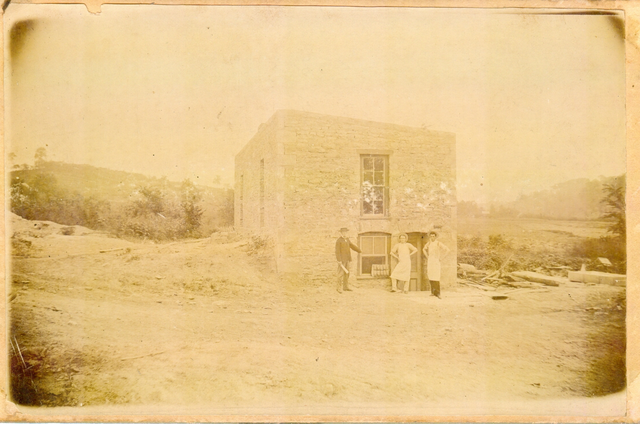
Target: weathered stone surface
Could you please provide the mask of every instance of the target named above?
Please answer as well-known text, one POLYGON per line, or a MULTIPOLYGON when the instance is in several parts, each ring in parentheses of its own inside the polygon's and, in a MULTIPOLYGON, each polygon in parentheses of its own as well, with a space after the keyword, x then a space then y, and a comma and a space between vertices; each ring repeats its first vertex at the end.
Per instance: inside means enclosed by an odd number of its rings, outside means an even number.
MULTIPOLYGON (((237 230, 270 236, 274 239, 279 270, 332 279, 335 275, 334 243, 340 227, 350 227, 352 240, 356 241, 358 233, 379 232, 395 236, 400 232, 427 232, 436 228, 440 240, 450 248, 451 252, 442 263, 444 285, 456 280, 456 217, 455 136, 449 133, 430 131, 396 125, 294 111, 278 111, 257 133, 236 157, 235 224, 237 230), (361 216, 361 195, 360 154, 387 154, 389 158, 389 214, 381 219, 371 219, 361 216), (264 194, 261 202, 260 177, 260 161, 264 161, 264 194)), ((356 257, 354 253, 353 275, 357 274, 356 257)))

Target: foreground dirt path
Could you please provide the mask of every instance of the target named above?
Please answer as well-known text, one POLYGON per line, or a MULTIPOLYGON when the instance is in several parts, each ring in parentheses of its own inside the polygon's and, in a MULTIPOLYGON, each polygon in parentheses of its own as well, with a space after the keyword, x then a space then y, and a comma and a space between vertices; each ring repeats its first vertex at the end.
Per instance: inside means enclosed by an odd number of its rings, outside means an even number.
MULTIPOLYGON (((425 293, 393 294, 382 288, 358 287, 354 292, 337 294, 331 282, 316 286, 300 281, 286 285, 268 270, 268 259, 252 253, 250 244, 230 234, 206 240, 158 245, 132 243, 95 234, 68 236, 51 234, 33 240, 31 257, 14 257, 10 309, 14 342, 21 355, 11 354, 14 376, 13 386, 22 403, 38 406, 158 405, 208 405, 208 411, 230 407, 296 408, 323 412, 339 406, 349 413, 355 405, 386 405, 407 410, 418 405, 436 405, 454 401, 486 405, 509 400, 516 402, 584 399, 621 390, 624 368, 624 288, 568 283, 559 287, 499 291, 509 299, 492 300, 493 293, 463 286, 447 286, 440 300, 425 293)), ((624 399, 609 404, 624 411, 624 399)))

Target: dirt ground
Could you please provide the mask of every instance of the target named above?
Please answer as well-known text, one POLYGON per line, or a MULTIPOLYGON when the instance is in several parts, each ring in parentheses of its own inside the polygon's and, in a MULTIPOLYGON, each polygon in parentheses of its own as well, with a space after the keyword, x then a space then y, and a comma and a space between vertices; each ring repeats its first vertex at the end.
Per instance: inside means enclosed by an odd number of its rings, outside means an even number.
POLYGON ((486 291, 453 283, 444 284, 442 300, 423 292, 391 293, 387 289, 353 280, 354 292, 336 293, 333 283, 284 282, 271 272, 268 258, 252 251, 250 242, 231 233, 218 233, 208 239, 160 244, 124 241, 78 227, 69 231, 56 224, 13 219, 15 254, 12 263, 12 283, 8 294, 11 325, 11 383, 14 402, 27 406, 77 406, 81 412, 104 406, 158 405, 201 408, 205 413, 262 411, 358 414, 375 411, 383 413, 511 413, 524 411, 504 405, 529 405, 529 413, 539 415, 562 413, 615 415, 624 413, 625 290, 621 287, 572 283, 528 289, 500 288, 486 291), (495 294, 506 294, 507 300, 493 300, 495 294))

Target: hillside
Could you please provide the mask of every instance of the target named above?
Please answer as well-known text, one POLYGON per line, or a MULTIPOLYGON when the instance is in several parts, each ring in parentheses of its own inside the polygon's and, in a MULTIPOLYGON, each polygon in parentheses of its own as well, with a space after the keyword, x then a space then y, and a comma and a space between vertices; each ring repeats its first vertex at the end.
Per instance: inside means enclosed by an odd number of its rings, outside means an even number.
MULTIPOLYGON (((79 213, 73 210, 72 203, 91 204, 93 209, 100 208, 102 216, 108 213, 122 213, 135 202, 139 202, 141 189, 146 188, 152 189, 167 202, 176 205, 181 202, 181 194, 184 189, 183 182, 170 181, 165 178, 150 177, 141 174, 96 167, 82 164, 70 164, 62 162, 42 162, 37 168, 19 169, 10 172, 13 202, 11 210, 28 219, 46 219, 64 224, 93 226, 88 222, 73 220, 73 216, 86 214, 84 210, 79 213), (34 207, 33 202, 39 202, 43 209, 63 208, 62 219, 49 216, 30 216, 17 208, 16 201, 19 197, 16 193, 32 197, 30 206, 34 207), (51 205, 53 199, 62 200, 63 204, 51 205)), ((203 233, 209 234, 212 230, 233 225, 233 190, 226 188, 217 188, 193 184, 197 197, 196 205, 202 209, 201 226, 203 233)), ((107 217, 100 216, 101 222, 107 221, 107 217)))
POLYGON ((131 193, 135 190, 136 186, 155 184, 159 179, 139 174, 102 168, 81 164, 70 164, 62 162, 45 162, 40 167, 23 170, 15 170, 11 172, 12 179, 16 177, 27 180, 39 172, 49 173, 54 176, 59 187, 66 191, 78 193, 86 197, 92 197, 98 200, 103 200, 113 202, 125 202, 131 193))
POLYGON ((604 206, 601 202, 604 196, 603 187, 608 184, 616 185, 620 183, 620 177, 601 177, 592 180, 586 178, 569 180, 555 185, 548 189, 521 195, 517 200, 503 204, 496 204, 492 205, 490 213, 494 216, 528 217, 558 219, 596 220, 602 217, 605 210, 604 206))

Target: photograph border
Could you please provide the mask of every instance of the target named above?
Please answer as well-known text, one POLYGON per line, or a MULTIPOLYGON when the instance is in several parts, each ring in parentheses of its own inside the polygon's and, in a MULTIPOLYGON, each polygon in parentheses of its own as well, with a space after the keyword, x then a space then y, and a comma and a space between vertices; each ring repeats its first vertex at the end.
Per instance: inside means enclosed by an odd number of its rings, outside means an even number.
MULTIPOLYGON (((122 0, 103 2, 99 0, 76 1, 58 0, 5 1, 3 11, 10 10, 13 4, 85 4, 89 13, 100 13, 102 4, 119 5, 167 5, 220 6, 224 5, 243 6, 304 6, 469 8, 492 9, 497 8, 560 9, 579 10, 589 14, 602 10, 622 10, 625 16, 626 89, 627 215, 627 277, 628 283, 626 287, 627 305, 626 331, 627 339, 627 412, 625 416, 600 417, 577 416, 457 415, 448 416, 372 415, 354 408, 354 415, 314 415, 313 411, 297 415, 244 415, 235 413, 212 415, 204 413, 169 409, 150 414, 149 408, 125 406, 121 408, 32 408, 18 407, 9 400, 8 387, 8 353, 6 343, 0 347, 0 371, 4 401, 1 407, 0 420, 15 422, 253 422, 583 422, 640 422, 640 288, 639 284, 640 266, 640 141, 640 0, 591 2, 585 1, 538 1, 506 0, 494 1, 460 0, 443 1, 415 0, 410 1, 370 0, 303 0, 253 1, 231 0, 122 0)), ((3 293, 7 290, 9 254, 6 226, 2 226, 4 260, 1 267, 3 293)), ((6 341, 8 327, 6 318, 0 323, 0 332, 6 341)), ((4 136, 5 104, 3 100, 1 122, 3 146, 5 157, 4 136)), ((4 318, 8 313, 6 300, 0 304, 4 318)), ((7 182, 3 179, 3 194, 7 196, 7 182)), ((6 223, 7 213, 5 208, 1 213, 6 223)), ((1 165, 4 176, 6 162, 1 165)), ((1 90, 4 98, 4 77, 1 90)), ((0 37, 4 37, 4 28, 0 37)))

